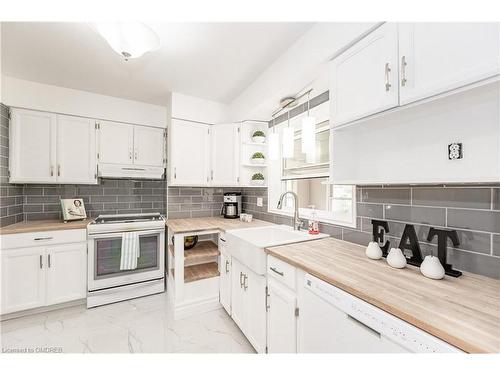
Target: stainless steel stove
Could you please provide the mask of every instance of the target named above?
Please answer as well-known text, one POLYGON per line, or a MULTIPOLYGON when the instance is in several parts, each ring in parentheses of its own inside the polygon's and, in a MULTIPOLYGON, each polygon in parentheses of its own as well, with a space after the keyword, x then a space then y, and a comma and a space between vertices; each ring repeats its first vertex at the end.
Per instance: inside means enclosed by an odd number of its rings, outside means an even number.
POLYGON ((87 307, 93 307, 156 293, 164 292, 165 220, 160 213, 146 213, 148 214, 101 215, 89 224, 87 228, 88 238, 88 284, 87 307), (128 246, 124 246, 124 241, 131 237, 137 245, 133 266, 124 268, 122 257, 130 256, 128 246))

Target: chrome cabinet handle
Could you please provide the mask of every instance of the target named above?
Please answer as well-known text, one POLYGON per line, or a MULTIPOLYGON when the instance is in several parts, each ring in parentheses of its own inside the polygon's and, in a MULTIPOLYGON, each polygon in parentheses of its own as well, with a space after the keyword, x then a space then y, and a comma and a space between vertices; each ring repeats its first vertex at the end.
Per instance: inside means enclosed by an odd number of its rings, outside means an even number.
POLYGON ((284 276, 284 272, 279 271, 275 268, 274 267, 270 267, 271 271, 272 271, 281 276, 284 276))
POLYGON ((228 274, 229 272, 228 265, 229 267, 229 262, 227 259, 225 262, 225 273, 228 274))
POLYGON ((132 160, 132 150, 129 150, 129 159, 132 160))
POLYGON ((47 240, 51 240, 54 238, 52 237, 37 237, 39 238, 34 238, 35 241, 47 240))
POLYGON ((244 273, 240 272, 240 288, 244 287, 243 286, 243 284, 242 277, 243 279, 243 274, 244 273))
POLYGON ((135 150, 135 160, 139 159, 138 158, 138 152, 139 151, 135 150))
POLYGON ((390 63, 386 63, 385 66, 385 90, 388 91, 390 90, 391 84, 389 82, 389 74, 391 71, 389 64, 390 63))
POLYGON ((220 241, 225 242, 227 241, 223 238, 221 237, 220 237, 220 241))
POLYGON ((54 168, 52 165, 50 168, 50 175, 51 177, 54 176, 54 168))
POLYGON ((174 167, 174 179, 176 179, 176 167, 174 167))
POLYGON ((402 87, 406 86, 407 81, 406 74, 406 65, 407 67, 406 57, 404 56, 402 56, 401 61, 401 85, 402 87))
POLYGON ((245 292, 248 288, 247 282, 248 278, 246 274, 244 276, 244 280, 243 285, 245 292))
POLYGON ((213 170, 211 170, 211 179, 213 182, 213 170))
POLYGON ((58 164, 57 169, 57 176, 60 176, 61 170, 60 164, 58 164))
POLYGON ((39 266, 41 270, 43 268, 43 264, 42 255, 40 255, 39 258, 39 266))
POLYGON ((51 257, 49 253, 48 255, 48 268, 52 267, 51 266, 51 257))

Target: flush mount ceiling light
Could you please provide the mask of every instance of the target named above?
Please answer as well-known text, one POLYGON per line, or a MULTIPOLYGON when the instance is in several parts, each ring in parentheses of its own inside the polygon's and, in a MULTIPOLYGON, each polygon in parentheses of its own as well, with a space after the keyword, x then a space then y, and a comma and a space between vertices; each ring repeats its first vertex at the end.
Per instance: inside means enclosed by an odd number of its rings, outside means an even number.
POLYGON ((125 58, 126 61, 131 58, 137 58, 143 55, 144 53, 158 49, 160 46, 160 38, 151 28, 144 24, 139 22, 114 22, 112 23, 94 23, 93 27, 107 42, 113 50, 125 58))

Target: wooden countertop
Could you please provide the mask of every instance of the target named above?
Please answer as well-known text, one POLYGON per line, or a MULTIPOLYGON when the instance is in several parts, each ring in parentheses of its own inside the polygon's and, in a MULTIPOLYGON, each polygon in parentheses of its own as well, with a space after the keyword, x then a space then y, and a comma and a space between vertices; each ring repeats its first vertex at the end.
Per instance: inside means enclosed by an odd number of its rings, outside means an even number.
POLYGON ((10 225, 0 228, 0 235, 15 234, 31 232, 48 231, 61 230, 80 229, 84 229, 88 226, 86 225, 94 219, 89 218, 84 220, 72 221, 65 223, 59 220, 45 220, 25 221, 10 225))
POLYGON ((466 272, 459 279, 447 276, 442 280, 431 280, 421 275, 418 268, 410 266, 401 270, 392 268, 383 260, 371 260, 364 255, 365 247, 343 241, 330 238, 269 248, 266 252, 390 313, 431 334, 467 352, 474 353, 493 352, 500 353, 500 281, 466 272))
POLYGON ((202 218, 170 219, 166 221, 166 226, 175 233, 180 233, 201 231, 208 230, 216 230, 225 231, 235 229, 242 229, 246 228, 276 225, 272 223, 260 220, 253 219, 251 223, 242 222, 238 219, 227 219, 220 217, 204 217, 202 218))

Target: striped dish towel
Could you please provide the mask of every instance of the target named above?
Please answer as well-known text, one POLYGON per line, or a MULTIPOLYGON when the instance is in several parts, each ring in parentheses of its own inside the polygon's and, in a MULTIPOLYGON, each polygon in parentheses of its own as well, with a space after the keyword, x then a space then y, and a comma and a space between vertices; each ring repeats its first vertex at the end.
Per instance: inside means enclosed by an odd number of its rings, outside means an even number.
POLYGON ((133 270, 137 268, 137 262, 139 255, 140 257, 139 238, 138 233, 134 232, 126 232, 122 234, 121 255, 120 266, 120 270, 133 270))

